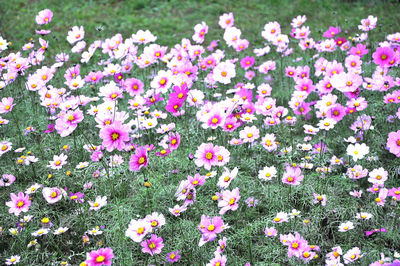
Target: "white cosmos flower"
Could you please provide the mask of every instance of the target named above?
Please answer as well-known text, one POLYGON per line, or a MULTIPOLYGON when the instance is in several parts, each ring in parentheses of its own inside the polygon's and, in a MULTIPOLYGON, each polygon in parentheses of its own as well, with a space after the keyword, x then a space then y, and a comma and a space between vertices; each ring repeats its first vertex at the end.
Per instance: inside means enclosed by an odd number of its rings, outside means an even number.
POLYGON ((366 155, 369 153, 369 147, 364 143, 361 144, 357 143, 355 145, 351 144, 347 147, 347 154, 352 157, 354 161, 358 161, 356 160, 361 159, 366 155))

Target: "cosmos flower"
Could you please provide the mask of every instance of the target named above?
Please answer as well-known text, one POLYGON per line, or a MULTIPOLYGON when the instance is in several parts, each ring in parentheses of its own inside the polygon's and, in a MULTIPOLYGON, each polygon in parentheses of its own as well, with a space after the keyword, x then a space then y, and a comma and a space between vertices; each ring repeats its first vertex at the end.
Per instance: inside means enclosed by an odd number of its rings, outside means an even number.
POLYGON ((53 16, 53 12, 52 11, 48 9, 43 9, 45 10, 40 11, 36 17, 36 23, 40 25, 42 25, 47 24, 51 22, 53 16))
POLYGON ((112 260, 114 257, 113 251, 111 248, 107 247, 106 248, 102 248, 98 250, 94 250, 89 253, 86 254, 86 259, 85 263, 89 266, 97 266, 104 265, 111 266, 112 262, 112 260))
POLYGON ((361 144, 357 143, 355 145, 351 144, 347 147, 347 154, 350 156, 352 156, 353 160, 356 161, 360 159, 363 159, 365 155, 367 155, 369 152, 369 147, 364 143, 361 144))
POLYGON ((114 123, 101 129, 100 134, 100 138, 103 140, 102 145, 110 152, 116 149, 120 151, 121 151, 125 148, 126 142, 130 141, 129 134, 129 126, 125 125, 124 125, 119 121, 114 121, 114 123))
POLYGON ((26 212, 28 211, 31 204, 31 202, 30 198, 28 194, 26 195, 25 196, 23 192, 19 192, 18 195, 17 195, 13 193, 10 194, 11 200, 11 201, 6 202, 6 206, 10 207, 9 208, 8 212, 11 214, 14 213, 16 217, 17 215, 18 217, 21 212, 26 212))
POLYGON ((135 151, 135 154, 132 154, 129 163, 129 170, 137 172, 142 168, 147 166, 148 162, 147 150, 144 146, 140 146, 142 147, 138 147, 135 151))
POLYGON ((157 237, 157 235, 153 234, 152 234, 150 239, 144 239, 141 244, 143 253, 149 253, 152 257, 154 254, 158 254, 161 253, 162 248, 164 247, 163 240, 161 237, 157 237))
POLYGON ((239 188, 236 188, 231 191, 227 190, 222 191, 222 195, 223 199, 218 202, 218 207, 222 207, 220 210, 219 214, 223 215, 224 214, 229 210, 230 210, 234 211, 238 209, 239 205, 238 204, 239 198, 240 200, 239 188))

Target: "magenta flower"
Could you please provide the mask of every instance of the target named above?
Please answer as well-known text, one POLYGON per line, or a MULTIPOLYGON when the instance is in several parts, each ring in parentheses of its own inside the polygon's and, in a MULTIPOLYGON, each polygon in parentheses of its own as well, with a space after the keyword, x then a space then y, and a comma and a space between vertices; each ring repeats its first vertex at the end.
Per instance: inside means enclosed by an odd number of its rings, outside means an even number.
POLYGON ((108 248, 102 248, 98 250, 91 251, 90 253, 87 253, 87 257, 85 262, 86 262, 88 266, 96 266, 105 265, 110 266, 112 263, 112 258, 114 258, 113 250, 111 248, 107 247, 108 248))
POLYGON ((120 151, 122 151, 125 147, 125 143, 130 141, 129 140, 129 127, 126 125, 121 124, 121 122, 117 121, 116 120, 113 124, 104 128, 100 131, 100 136, 103 140, 102 145, 110 152, 116 149, 120 151))
POLYGON ((135 154, 132 154, 132 155, 129 162, 129 169, 132 171, 138 172, 142 167, 146 167, 148 163, 147 149, 145 147, 141 146, 142 147, 138 147, 135 151, 135 154))
POLYGON ((56 125, 52 124, 48 124, 47 130, 43 131, 46 133, 50 133, 54 131, 55 130, 54 126, 56 125))
POLYGON ((31 204, 31 202, 27 193, 26 197, 23 192, 19 192, 17 196, 13 193, 10 194, 11 200, 11 201, 6 202, 6 206, 10 207, 9 208, 8 212, 11 214, 14 213, 17 217, 22 212, 26 212, 28 211, 31 204))
POLYGON ((250 68, 254 65, 255 61, 254 57, 247 56, 243 58, 240 62, 241 67, 246 70, 250 68))
POLYGON ((157 235, 153 234, 152 234, 150 239, 145 239, 141 244, 143 253, 148 253, 152 256, 154 255, 152 254, 157 254, 161 253, 162 248, 164 247, 163 240, 161 237, 157 237, 157 235))
POLYGON ((389 151, 398 157, 400 157, 400 130, 396 131, 398 132, 393 132, 389 133, 386 146, 389 151))
POLYGON ((289 185, 292 185, 296 186, 300 184, 304 177, 301 173, 301 169, 297 167, 286 167, 285 171, 282 178, 282 182, 289 185))
POLYGON ((341 31, 340 27, 333 27, 331 26, 325 33, 324 31, 323 37, 327 38, 331 38, 340 33, 341 31))
POLYGON ((53 16, 53 12, 51 10, 47 9, 40 11, 36 17, 36 23, 40 25, 42 25, 47 24, 51 22, 53 16))
POLYGON ((239 188, 236 188, 231 191, 226 190, 222 192, 222 196, 223 198, 218 203, 218 207, 222 207, 219 213, 219 214, 223 215, 225 213, 229 210, 230 210, 234 211, 238 209, 238 202, 240 198, 239 192, 239 188))
POLYGON ((176 133, 169 135, 169 148, 171 151, 175 150, 179 147, 181 139, 180 138, 180 134, 178 132, 174 132, 176 133))
POLYGON ((395 52, 389 47, 378 47, 374 53, 373 54, 374 63, 382 67, 389 66, 392 62, 392 64, 395 63, 390 61, 393 61, 395 56, 395 52))
POLYGON ((181 256, 179 254, 179 250, 174 250, 176 251, 173 251, 169 253, 167 253, 166 258, 166 260, 170 263, 178 262, 181 256))

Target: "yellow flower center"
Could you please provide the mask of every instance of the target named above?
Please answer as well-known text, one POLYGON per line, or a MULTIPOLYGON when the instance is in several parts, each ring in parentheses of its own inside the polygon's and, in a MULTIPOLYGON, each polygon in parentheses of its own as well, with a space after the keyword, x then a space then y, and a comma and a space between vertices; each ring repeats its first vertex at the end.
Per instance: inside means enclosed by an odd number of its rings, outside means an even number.
POLYGON ((143 164, 145 161, 145 157, 140 157, 138 162, 139 164, 143 164))
POLYGON ((17 204, 18 205, 16 206, 20 208, 24 206, 24 202, 23 201, 19 201, 17 204))
POLYGON ((232 198, 231 200, 230 198, 229 205, 231 205, 235 204, 236 199, 235 198, 232 198))
POLYGON ((159 83, 162 85, 163 85, 167 82, 166 81, 163 77, 163 79, 161 79, 159 83))
POLYGON ((57 196, 57 192, 53 191, 50 196, 52 198, 58 197, 57 196))
POLYGON ((274 219, 275 222, 279 222, 281 219, 282 218, 276 217, 274 219))
POLYGON ((209 230, 207 231, 214 231, 215 230, 215 226, 212 224, 210 225, 209 225, 207 229, 209 230))
POLYGON ((292 248, 297 249, 299 246, 300 245, 296 242, 295 242, 293 243, 292 244, 292 248))
POLYGON ((156 221, 152 221, 151 224, 152 227, 156 227, 158 224, 158 222, 156 221))
POLYGON ((211 152, 207 152, 206 155, 206 159, 211 160, 213 158, 213 154, 211 152))
POLYGON ((292 177, 288 177, 287 181, 289 182, 293 182, 294 180, 294 178, 292 177))
POLYGON ((227 72, 224 71, 220 74, 224 77, 228 76, 227 75, 227 72))
POLYGON ((143 227, 139 227, 137 230, 138 235, 139 234, 142 234, 144 232, 144 228, 143 227))
POLYGON ((155 249, 156 246, 154 242, 151 242, 151 244, 149 246, 150 249, 155 249))
POLYGON ((61 163, 60 159, 59 161, 58 159, 55 163, 56 166, 59 166, 61 163))
POLYGON ((105 259, 105 257, 101 255, 96 258, 96 262, 98 262, 99 263, 104 261, 105 259))

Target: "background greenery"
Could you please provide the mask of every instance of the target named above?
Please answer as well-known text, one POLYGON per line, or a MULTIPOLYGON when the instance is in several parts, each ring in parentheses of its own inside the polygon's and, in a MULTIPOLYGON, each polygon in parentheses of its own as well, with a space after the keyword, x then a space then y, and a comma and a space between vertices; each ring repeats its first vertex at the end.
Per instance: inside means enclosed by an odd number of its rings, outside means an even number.
MULTIPOLYGON (((163 237, 165 244, 162 255, 177 248, 182 252, 181 265, 202 265, 212 258, 217 240, 198 249, 200 234, 197 228, 201 214, 218 215, 218 209, 211 199, 216 190, 216 180, 209 181, 197 192, 197 202, 178 218, 172 217, 167 210, 176 204, 174 194, 180 181, 196 171, 193 163, 187 159, 187 153, 193 153, 201 142, 205 142, 210 135, 217 135, 217 145, 222 136, 209 131, 199 130, 197 122, 189 125, 178 119, 172 121, 177 123, 178 131, 183 137, 182 145, 176 153, 166 159, 154 158, 146 172, 153 188, 146 189, 142 186, 143 175, 130 173, 126 167, 110 179, 93 180, 90 176, 98 165, 92 165, 83 171, 72 168, 80 161, 89 161, 89 156, 80 148, 86 143, 83 134, 99 145, 98 131, 89 134, 89 129, 94 127, 94 123, 86 119, 77 129, 77 146, 71 136, 64 140, 54 135, 44 136, 39 132, 47 126, 47 118, 42 107, 37 116, 29 116, 31 108, 38 101, 32 98, 21 102, 13 111, 23 123, 22 127, 31 124, 38 128, 38 132, 27 137, 26 142, 33 144, 27 147, 41 159, 35 177, 29 167, 15 169, 15 162, 3 160, 0 165, 18 177, 12 192, 21 191, 34 181, 46 185, 63 187, 68 183, 70 191, 78 191, 86 181, 93 181, 94 189, 86 193, 86 200, 94 200, 97 195, 107 195, 109 204, 98 212, 81 215, 71 212, 71 203, 64 201, 44 209, 38 206, 42 196, 35 194, 30 212, 35 218, 26 228, 29 233, 37 229, 43 216, 49 217, 56 227, 63 225, 71 228, 71 233, 58 237, 49 235, 40 240, 41 246, 40 253, 25 249, 32 237, 26 232, 10 241, 7 229, 16 218, 8 215, 4 202, 9 200, 9 190, 3 190, 1 195, 0 220, 5 231, 0 240, 1 261, 13 254, 21 254, 24 264, 49 265, 54 262, 69 261, 73 266, 84 259, 86 252, 104 245, 114 248, 116 265, 139 265, 155 261, 146 254, 142 254, 140 245, 123 236, 131 219, 143 218, 153 211, 162 212, 167 217, 167 224, 158 235, 163 237), (52 179, 48 181, 46 165, 65 143, 72 145, 68 167, 62 171, 55 171, 52 179), (98 225, 105 226, 103 235, 91 238, 90 247, 82 247, 81 240, 82 233, 98 225), (65 176, 65 170, 72 170, 72 176, 65 176), (172 174, 173 169, 178 169, 180 173, 172 174)), ((348 31, 347 36, 353 36, 361 19, 371 15, 378 16, 378 28, 371 33, 370 46, 376 45, 375 40, 383 41, 386 34, 399 31, 400 19, 400 4, 395 1, 268 1, 60 1, 53 0, 37 1, 10 1, 0 0, 0 34, 14 44, 9 48, 17 50, 32 37, 36 38, 34 30, 38 28, 34 21, 37 13, 47 7, 54 12, 53 21, 46 27, 51 29, 49 53, 56 53, 51 49, 68 52, 71 46, 65 41, 69 27, 83 25, 86 32, 85 40, 88 44, 97 39, 106 39, 120 32, 125 38, 141 29, 148 29, 158 37, 157 43, 171 47, 183 38, 191 38, 194 26, 204 20, 209 26, 209 32, 206 38, 207 45, 212 39, 222 39, 223 30, 218 27, 218 18, 222 13, 234 12, 236 26, 242 30, 242 36, 250 41, 251 45, 245 54, 262 45, 261 32, 265 23, 275 21, 280 23, 284 32, 289 33, 292 17, 305 14, 313 36, 317 40, 329 26, 339 25, 348 31)), ((392 209, 376 208, 372 194, 364 201, 351 199, 347 192, 360 186, 350 180, 342 178, 341 172, 333 174, 323 181, 313 171, 308 171, 305 179, 300 187, 290 189, 282 184, 279 177, 267 185, 256 178, 259 168, 274 165, 281 169, 284 161, 268 154, 260 147, 250 150, 246 146, 234 147, 228 147, 233 157, 229 169, 240 165, 239 176, 230 187, 239 187, 241 195, 240 208, 235 212, 229 211, 222 219, 233 227, 222 234, 228 237, 228 265, 243 265, 248 261, 253 261, 255 265, 279 265, 288 264, 285 248, 279 243, 279 239, 266 239, 263 232, 266 225, 278 211, 302 210, 302 217, 290 223, 275 226, 281 232, 297 231, 312 244, 320 244, 323 255, 339 243, 345 251, 356 245, 369 252, 364 262, 377 260, 381 251, 388 255, 392 254, 392 248, 400 250, 398 234, 378 235, 367 239, 362 231, 376 227, 396 228, 395 217, 386 216, 392 209), (338 223, 353 219, 354 213, 366 210, 381 218, 361 225, 347 236, 337 232, 338 223), (328 194, 328 205, 324 208, 312 205, 312 192, 328 194), (253 196, 261 201, 255 210, 247 208, 244 201, 248 196, 253 196), (312 220, 308 227, 300 222, 306 218, 312 220)), ((328 146, 343 153, 345 149, 342 133, 356 117, 352 116, 343 121, 341 126, 328 133, 328 146)), ((389 165, 394 156, 387 153, 379 145, 386 140, 386 134, 378 134, 367 137, 375 142, 368 145, 383 154, 387 170, 395 177, 398 164, 389 165)), ((396 111, 392 105, 374 121, 378 125, 385 125, 388 130, 398 130, 398 124, 384 124, 387 115, 396 111)), ((272 130, 284 145, 290 145, 292 140, 284 137, 289 128, 282 124, 272 130)), ((280 93, 278 86, 273 86, 275 96, 292 91, 292 86, 275 71, 273 78, 290 89, 280 93)), ((16 97, 23 85, 21 78, 12 86, 15 90, 4 90, 1 95, 16 97)), ((381 112, 382 105, 381 94, 368 109, 370 114, 381 112)), ((303 138, 302 128, 300 124, 294 129, 295 143, 303 138)), ((64 79, 52 80, 53 86, 62 87, 64 79)), ((12 127, 9 131, 1 133, 9 137, 19 129, 12 127)), ((369 169, 378 168, 378 162, 363 165, 369 169)), ((144 81, 147 77, 142 70, 138 77, 144 81)), ((230 50, 227 58, 238 56, 230 50)), ((301 155, 290 159, 299 163, 301 155)), ((147 143, 155 140, 154 136, 148 136, 147 143)), ((323 264, 323 257, 314 264, 323 264)), ((278 103, 287 105, 280 97, 278 103)), ((272 58, 278 55, 271 53, 272 58)))

